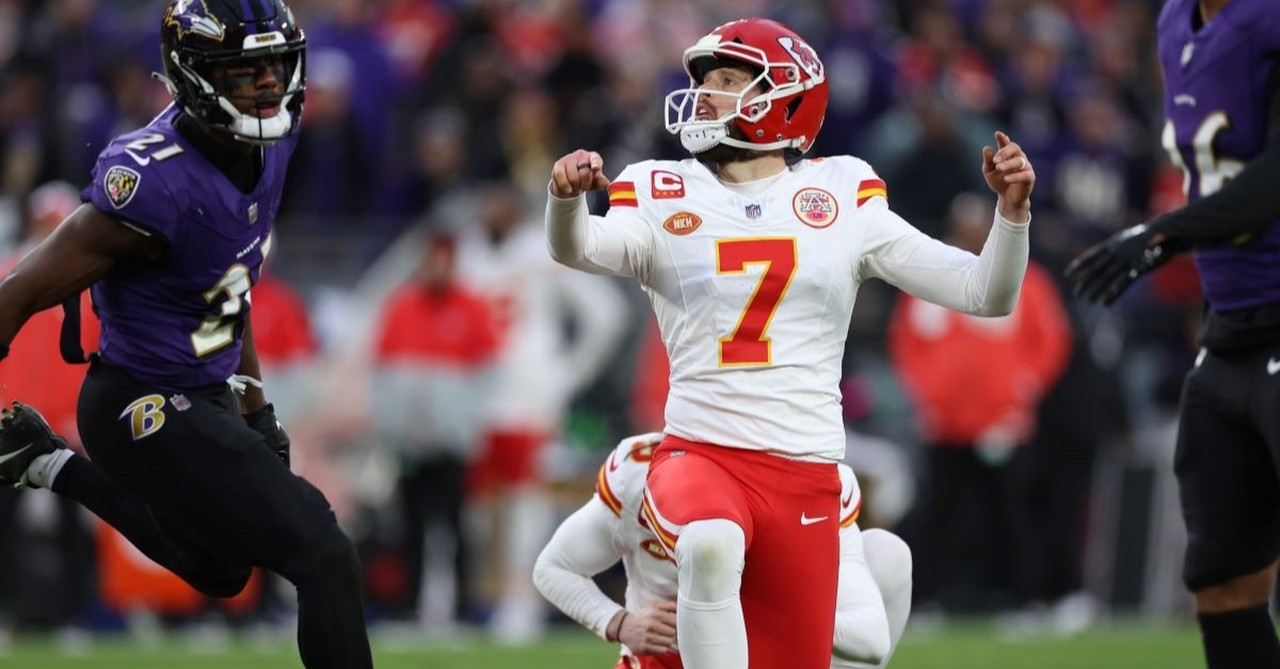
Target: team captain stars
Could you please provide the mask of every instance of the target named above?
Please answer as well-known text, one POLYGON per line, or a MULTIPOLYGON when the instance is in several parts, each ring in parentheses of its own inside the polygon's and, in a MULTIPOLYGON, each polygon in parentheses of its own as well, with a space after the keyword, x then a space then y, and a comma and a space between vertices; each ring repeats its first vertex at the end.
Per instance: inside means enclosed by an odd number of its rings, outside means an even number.
POLYGON ((823 64, 799 35, 772 20, 746 19, 719 26, 686 50, 683 60, 691 85, 667 97, 667 129, 678 134, 693 159, 643 162, 627 166, 610 186, 600 154, 578 149, 554 163, 546 219, 549 249, 557 262, 589 272, 635 277, 650 297, 671 364, 663 443, 654 452, 644 492, 645 510, 656 534, 672 549, 678 572, 677 625, 681 660, 688 669, 771 667, 818 669, 829 666, 835 616, 839 551, 838 528, 840 483, 836 463, 843 459, 845 439, 839 393, 842 356, 857 288, 867 278, 881 278, 916 297, 966 313, 997 317, 1013 311, 1026 267, 1033 169, 1018 144, 996 132, 996 148, 983 148, 982 173, 999 200, 993 230, 978 256, 930 238, 890 211, 884 184, 866 162, 849 156, 797 159, 811 146, 824 117, 828 91, 823 64), (607 217, 589 215, 583 193, 608 186, 611 192, 607 217))

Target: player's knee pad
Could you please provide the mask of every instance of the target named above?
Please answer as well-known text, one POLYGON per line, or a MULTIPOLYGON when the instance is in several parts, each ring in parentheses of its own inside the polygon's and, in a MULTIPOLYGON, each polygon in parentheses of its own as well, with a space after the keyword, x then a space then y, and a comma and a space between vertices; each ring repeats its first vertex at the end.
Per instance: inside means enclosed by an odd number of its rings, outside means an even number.
POLYGON ((745 555, 745 535, 741 527, 732 521, 721 519, 691 521, 681 531, 675 547, 680 597, 693 601, 714 602, 725 600, 737 595, 740 587, 745 555))
POLYGON ((887 595, 911 589, 913 564, 910 547, 897 535, 881 529, 870 529, 862 532, 865 558, 873 578, 881 592, 887 595))

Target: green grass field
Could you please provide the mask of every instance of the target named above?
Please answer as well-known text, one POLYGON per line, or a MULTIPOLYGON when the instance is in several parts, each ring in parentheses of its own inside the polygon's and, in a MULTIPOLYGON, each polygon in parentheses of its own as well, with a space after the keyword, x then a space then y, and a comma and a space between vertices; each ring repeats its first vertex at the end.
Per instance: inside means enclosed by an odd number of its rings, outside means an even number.
MULTIPOLYGON (((1203 667, 1197 633, 1194 628, 1116 626, 1069 639, 1038 637, 999 641, 989 627, 973 626, 907 635, 891 665, 896 669, 1125 669, 1155 667, 1162 669, 1199 669, 1203 667)), ((100 637, 70 651, 50 639, 21 637, 0 660, 0 667, 21 669, 290 669, 302 667, 292 646, 280 639, 263 642, 234 641, 227 644, 192 643, 172 640, 147 646, 118 637, 100 637)), ((527 648, 501 648, 478 638, 464 637, 449 641, 420 642, 402 635, 394 639, 378 637, 375 642, 375 665, 381 669, 611 669, 615 653, 611 647, 585 633, 559 632, 546 642, 527 648)))

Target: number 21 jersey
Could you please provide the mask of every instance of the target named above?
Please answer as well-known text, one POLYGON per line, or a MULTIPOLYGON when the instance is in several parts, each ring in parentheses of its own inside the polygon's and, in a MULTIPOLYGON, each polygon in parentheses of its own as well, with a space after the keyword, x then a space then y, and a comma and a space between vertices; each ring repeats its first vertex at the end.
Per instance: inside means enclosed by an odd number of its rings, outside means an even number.
POLYGON ((92 287, 92 297, 101 322, 99 353, 103 359, 126 369, 135 379, 167 388, 186 389, 223 383, 239 367, 244 316, 249 310, 248 292, 258 277, 265 245, 279 206, 288 161, 296 142, 296 134, 262 149, 262 174, 250 193, 242 192, 172 125, 179 112, 172 105, 146 127, 116 138, 101 153, 81 197, 102 212, 143 234, 161 238, 166 249, 159 259, 124 259, 92 287))

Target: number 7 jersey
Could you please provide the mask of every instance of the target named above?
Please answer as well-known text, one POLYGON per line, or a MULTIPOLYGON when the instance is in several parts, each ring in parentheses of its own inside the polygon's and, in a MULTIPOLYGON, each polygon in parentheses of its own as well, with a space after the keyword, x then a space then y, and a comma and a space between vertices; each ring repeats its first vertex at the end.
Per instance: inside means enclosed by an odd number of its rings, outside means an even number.
POLYGON ((691 441, 769 452, 803 460, 840 460, 845 446, 839 387, 846 338, 857 288, 866 277, 879 277, 931 300, 969 311, 980 307, 965 294, 977 258, 924 235, 889 210, 885 185, 863 160, 842 156, 799 162, 753 196, 728 187, 697 161, 650 161, 628 166, 610 186, 610 210, 603 221, 595 220, 584 253, 593 271, 635 275, 650 297, 671 363, 670 389, 665 410, 666 432, 691 441))

